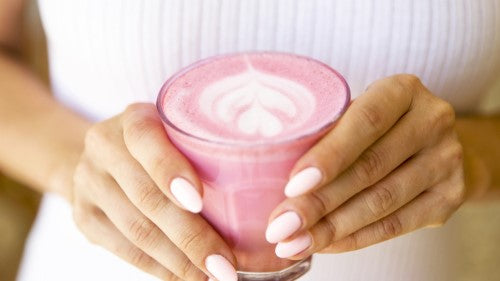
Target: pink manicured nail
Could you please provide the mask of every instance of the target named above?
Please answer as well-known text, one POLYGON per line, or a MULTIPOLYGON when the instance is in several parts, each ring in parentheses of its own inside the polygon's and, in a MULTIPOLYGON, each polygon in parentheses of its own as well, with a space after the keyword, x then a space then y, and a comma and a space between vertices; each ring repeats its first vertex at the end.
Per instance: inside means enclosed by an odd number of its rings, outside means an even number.
POLYGON ((285 188, 285 195, 288 197, 295 197, 305 193, 314 187, 321 182, 322 178, 322 173, 318 168, 314 167, 309 167, 299 172, 293 176, 287 184, 285 188))
POLYGON ((220 255, 209 255, 205 261, 205 265, 208 271, 219 281, 237 281, 238 277, 235 269, 231 263, 227 259, 220 255))
POLYGON ((202 209, 202 199, 200 195, 196 189, 186 180, 179 177, 172 180, 170 185, 170 189, 176 200, 185 208, 190 211, 194 213, 199 213, 202 209))
POLYGON ((310 237, 309 233, 306 233, 288 242, 282 242, 278 243, 275 249, 275 252, 278 257, 283 258, 287 258, 298 254, 302 252, 311 246, 312 242, 311 235, 310 237))
POLYGON ((302 222, 298 214, 292 211, 289 211, 282 214, 276 218, 271 222, 267 228, 266 233, 266 240, 271 243, 276 243, 281 241, 287 238, 297 231, 301 226, 302 222))

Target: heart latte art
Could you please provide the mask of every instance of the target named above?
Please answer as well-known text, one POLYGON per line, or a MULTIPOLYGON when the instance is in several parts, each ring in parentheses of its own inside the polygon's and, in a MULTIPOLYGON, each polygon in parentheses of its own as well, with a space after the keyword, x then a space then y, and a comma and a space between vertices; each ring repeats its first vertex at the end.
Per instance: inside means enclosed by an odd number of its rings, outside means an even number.
POLYGON ((204 89, 199 98, 199 106, 207 118, 211 118, 233 128, 246 135, 255 135, 259 137, 272 137, 281 133, 289 127, 298 126, 309 118, 315 109, 315 100, 313 95, 308 89, 294 81, 271 74, 256 71, 247 60, 247 70, 241 74, 227 77, 218 81, 204 89))
POLYGON ((273 53, 253 53, 237 55, 216 57, 199 63, 178 74, 172 82, 167 84, 165 99, 163 103, 166 116, 176 127, 188 133, 208 140, 232 142, 250 142, 285 139, 305 134, 321 128, 336 116, 345 103, 345 94, 334 95, 340 89, 345 89, 343 82, 333 70, 313 60, 297 56, 273 53))

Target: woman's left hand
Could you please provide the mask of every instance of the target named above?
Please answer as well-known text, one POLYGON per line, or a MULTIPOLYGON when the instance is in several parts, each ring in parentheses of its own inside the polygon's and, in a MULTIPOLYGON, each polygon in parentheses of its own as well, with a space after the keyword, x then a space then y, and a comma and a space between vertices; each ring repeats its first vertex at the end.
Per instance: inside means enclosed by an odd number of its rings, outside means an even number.
POLYGON ((298 260, 317 252, 332 253, 355 250, 387 240, 423 227, 442 225, 464 200, 465 195, 462 148, 454 128, 455 116, 451 105, 431 94, 414 75, 397 75, 374 82, 364 94, 353 102, 334 128, 301 158, 294 167, 291 178, 285 189, 288 198, 273 211, 266 234, 267 241, 277 244, 276 253, 279 257, 298 260))

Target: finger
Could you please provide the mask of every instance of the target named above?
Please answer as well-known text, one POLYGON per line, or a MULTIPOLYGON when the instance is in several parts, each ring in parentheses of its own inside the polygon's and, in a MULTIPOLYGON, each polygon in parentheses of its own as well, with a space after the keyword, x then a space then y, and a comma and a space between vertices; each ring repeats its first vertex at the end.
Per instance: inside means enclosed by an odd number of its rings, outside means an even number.
POLYGON ((122 165, 111 168, 110 172, 131 202, 171 240, 189 259, 194 265, 203 270, 206 274, 223 279, 221 276, 230 276, 228 278, 237 278, 235 268, 236 260, 229 247, 216 231, 199 215, 184 211, 176 206, 166 198, 147 174, 139 163, 130 157, 131 159, 124 158, 122 165))
POLYGON ((75 221, 81 230, 89 240, 89 241, 102 247, 113 253, 122 259, 135 266, 143 271, 153 275, 163 280, 181 280, 159 263, 129 241, 119 231, 100 210, 95 207, 87 208, 75 208, 74 217, 75 221))
MULTIPOLYGON (((319 252, 322 253, 336 253, 357 250, 404 234, 429 225, 435 224, 443 220, 442 197, 426 191, 402 208, 386 217, 365 227, 354 233, 338 241, 334 242, 319 252)), ((313 248, 317 248, 310 232, 305 231, 292 239, 283 243, 285 246, 292 245, 299 245, 304 248, 292 248, 293 251, 285 251, 279 248, 281 243, 277 245, 276 252, 288 254, 282 257, 294 260, 299 260, 310 255, 313 248), (300 244, 300 241, 309 241, 306 243, 300 244)))
MULTIPOLYGON (((325 216, 316 224, 311 227, 302 228, 301 231, 308 229, 315 241, 314 246, 310 248, 310 252, 315 252, 322 249, 334 241, 339 240, 369 224, 384 217, 398 209, 412 200, 423 191, 442 182, 448 181, 451 175, 455 170, 455 164, 452 163, 460 152, 462 147, 446 139, 434 147, 425 149, 406 162, 386 177, 374 185, 362 191, 350 199, 341 206, 325 216)), ((336 196, 332 193, 328 195, 328 186, 313 193, 319 197, 336 196)), ((297 211, 303 218, 308 218, 307 209, 297 211)))
MULTIPOLYGON (((335 209, 362 190, 380 180, 405 161, 424 147, 428 138, 423 132, 427 126, 426 115, 416 111, 411 111, 402 117, 400 121, 388 132, 374 144, 363 152, 361 156, 348 168, 330 183, 311 192, 301 196, 289 198, 282 202, 273 212, 269 218, 273 222, 281 214, 292 211, 296 213, 295 220, 300 219, 300 223, 295 222, 296 230, 291 227, 285 228, 280 224, 292 225, 287 221, 280 223, 271 223, 268 232, 268 242, 275 243, 286 238, 294 232, 307 229, 318 222, 321 218, 335 209)), ((291 214, 286 215, 291 218, 291 214)))
POLYGON ((436 130, 429 131, 429 128, 435 125, 436 119, 429 111, 433 111, 428 107, 418 107, 404 115, 388 132, 369 147, 342 173, 330 184, 349 187, 357 192, 368 186, 370 186, 386 176, 397 167, 412 156, 421 151, 435 144, 435 140, 442 135, 442 131, 436 130))
POLYGON ((135 104, 127 108, 122 118, 124 140, 128 150, 135 159, 139 162, 161 190, 169 199, 175 202, 181 207, 195 213, 201 212, 202 206, 202 186, 194 170, 187 160, 170 142, 154 105, 150 104, 135 104))
MULTIPOLYGON (((412 200, 423 191, 442 182, 448 181, 453 173, 457 173, 455 159, 460 158, 461 146, 446 139, 437 146, 423 150, 376 184, 362 191, 341 206, 325 216, 310 228, 306 225, 295 232, 298 233, 308 230, 315 244, 301 257, 305 257, 309 253, 317 252, 333 242, 342 239, 348 235, 384 217, 398 209, 412 200)), ((304 222, 314 214, 307 211, 316 209, 314 201, 306 201, 301 209, 294 209, 294 213, 301 217, 304 222)), ((328 194, 328 186, 310 194, 296 199, 298 201, 302 198, 329 198, 328 196, 335 196, 335 193, 328 194)), ((288 211, 270 224, 275 227, 280 224, 283 230, 294 222, 286 219, 293 211, 288 211)), ((446 195, 451 192, 447 197, 457 197, 464 188, 460 189, 460 177, 455 182, 456 188, 448 188, 448 190, 439 191, 446 195)), ((330 197, 329 201, 333 202, 334 198, 330 197)))
POLYGON ((422 177, 422 174, 428 175, 429 170, 422 156, 418 158, 412 159, 387 177, 375 185, 363 191, 323 218, 316 224, 310 228, 299 231, 299 233, 304 233, 300 239, 308 242, 301 245, 300 254, 295 245, 299 236, 295 235, 288 239, 289 241, 281 241, 276 248, 276 253, 283 258, 300 259, 323 249, 335 241, 340 240, 359 229, 381 218, 399 208, 414 198, 436 180, 426 176, 422 177))
POLYGON ((463 160, 464 156, 463 148, 455 134, 453 134, 449 140, 449 142, 445 141, 441 145, 446 152, 444 155, 448 156, 445 160, 450 170, 450 182, 448 185, 446 182, 435 186, 428 191, 440 193, 447 202, 451 202, 456 210, 465 201, 466 195, 464 168, 463 160))
POLYGON ((454 204, 443 204, 445 198, 431 191, 426 191, 404 207, 392 214, 363 228, 341 240, 335 242, 321 251, 323 253, 336 253, 356 250, 364 248, 413 231, 423 227, 442 225, 451 215, 456 208, 454 204))
POLYGON ((399 78, 388 78, 378 81, 368 88, 365 94, 356 99, 341 118, 336 126, 300 159, 295 165, 292 171, 292 176, 285 188, 285 194, 289 197, 298 196, 329 182, 349 166, 370 146, 383 135, 411 108, 414 92, 413 87, 408 87, 407 75, 399 78))
MULTIPOLYGON (((101 194, 95 198, 97 204, 121 233, 136 246, 142 250, 148 255, 157 261, 181 279, 186 280, 201 280, 207 276, 192 263, 180 249, 168 239, 166 235, 149 219, 140 212, 121 190, 117 183, 109 176, 100 178, 101 194)), ((160 197, 164 197, 162 193, 160 197)))
POLYGON ((329 245, 334 241, 340 240, 354 232, 392 213, 412 200, 425 190, 449 178, 449 172, 435 172, 441 168, 443 163, 431 158, 425 157, 428 155, 418 155, 411 159, 385 178, 376 184, 364 190, 335 210, 323 218, 309 230, 315 242, 310 251, 318 251, 329 245))

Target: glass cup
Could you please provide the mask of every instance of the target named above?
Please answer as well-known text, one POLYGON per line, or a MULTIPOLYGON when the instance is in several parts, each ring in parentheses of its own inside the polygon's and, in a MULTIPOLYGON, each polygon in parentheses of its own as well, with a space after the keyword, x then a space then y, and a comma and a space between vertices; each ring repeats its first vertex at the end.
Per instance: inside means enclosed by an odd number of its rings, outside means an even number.
POLYGON ((323 65, 341 80, 344 88, 345 102, 337 115, 316 131, 301 135, 293 138, 275 142, 241 143, 208 140, 184 131, 171 122, 164 112, 163 103, 168 102, 169 87, 178 77, 214 59, 224 59, 223 55, 200 61, 182 70, 167 80, 161 89, 157 101, 157 107, 170 141, 189 159, 202 181, 204 186, 202 215, 219 233, 231 247, 237 259, 239 280, 257 280, 261 281, 272 280, 294 280, 308 271, 310 267, 311 257, 298 262, 276 257, 274 250, 275 246, 266 241, 265 234, 270 213, 281 202, 285 199, 284 188, 289 178, 289 174, 295 162, 327 132, 334 126, 337 119, 346 109, 350 101, 350 92, 347 84, 342 76, 326 65, 323 65))

